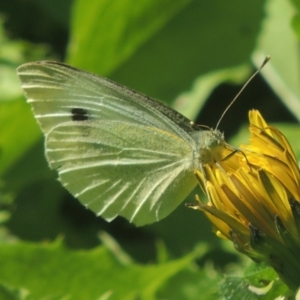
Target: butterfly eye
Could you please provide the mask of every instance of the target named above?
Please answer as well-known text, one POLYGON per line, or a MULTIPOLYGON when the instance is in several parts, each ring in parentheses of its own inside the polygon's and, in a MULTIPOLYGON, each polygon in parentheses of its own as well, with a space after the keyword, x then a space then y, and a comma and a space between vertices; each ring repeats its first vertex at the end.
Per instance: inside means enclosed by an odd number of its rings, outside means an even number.
POLYGON ((75 121, 85 121, 89 119, 88 115, 86 110, 82 108, 74 108, 71 110, 72 116, 72 120, 75 121))

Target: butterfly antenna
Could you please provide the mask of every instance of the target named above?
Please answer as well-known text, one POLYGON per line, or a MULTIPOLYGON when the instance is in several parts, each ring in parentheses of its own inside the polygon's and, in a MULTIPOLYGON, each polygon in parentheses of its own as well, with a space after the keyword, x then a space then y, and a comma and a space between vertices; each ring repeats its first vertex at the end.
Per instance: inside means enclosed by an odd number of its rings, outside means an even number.
POLYGON ((246 87, 252 80, 261 70, 265 65, 271 58, 269 55, 267 55, 260 67, 256 70, 256 71, 247 81, 243 86, 238 93, 230 103, 224 111, 219 119, 218 123, 217 121, 216 129, 218 129, 220 123, 223 118, 229 109, 234 103, 246 87))

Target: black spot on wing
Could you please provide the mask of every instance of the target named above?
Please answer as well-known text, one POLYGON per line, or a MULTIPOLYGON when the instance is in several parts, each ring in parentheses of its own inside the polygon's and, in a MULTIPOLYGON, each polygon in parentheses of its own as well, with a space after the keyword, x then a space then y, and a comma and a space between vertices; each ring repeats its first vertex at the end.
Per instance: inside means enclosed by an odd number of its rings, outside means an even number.
POLYGON ((82 108, 74 108, 71 110, 72 116, 72 120, 75 121, 85 121, 89 119, 88 114, 86 110, 82 108))

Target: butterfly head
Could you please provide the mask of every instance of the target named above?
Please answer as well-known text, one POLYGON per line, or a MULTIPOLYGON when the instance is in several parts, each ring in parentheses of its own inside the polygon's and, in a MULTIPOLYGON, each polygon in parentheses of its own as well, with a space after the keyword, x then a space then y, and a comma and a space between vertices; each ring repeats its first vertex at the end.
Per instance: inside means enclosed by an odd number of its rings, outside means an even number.
POLYGON ((226 147, 226 143, 224 138, 224 134, 218 130, 212 130, 197 131, 193 137, 196 143, 197 147, 197 157, 198 161, 201 165, 208 164, 214 164, 219 161, 223 160, 223 151, 226 147))

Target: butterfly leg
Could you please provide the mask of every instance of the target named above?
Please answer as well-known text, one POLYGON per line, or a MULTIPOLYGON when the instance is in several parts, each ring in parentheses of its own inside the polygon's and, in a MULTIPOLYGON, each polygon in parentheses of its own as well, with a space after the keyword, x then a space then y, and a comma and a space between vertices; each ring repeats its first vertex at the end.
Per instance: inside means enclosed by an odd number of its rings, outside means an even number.
MULTIPOLYGON (((250 164, 245 153, 241 150, 238 148, 236 148, 230 145, 228 145, 226 146, 233 150, 230 154, 223 158, 221 161, 224 161, 228 159, 238 152, 242 154, 244 157, 250 169, 251 172, 252 170, 251 166, 250 164)), ((222 169, 221 166, 216 163, 220 169, 222 169)))

